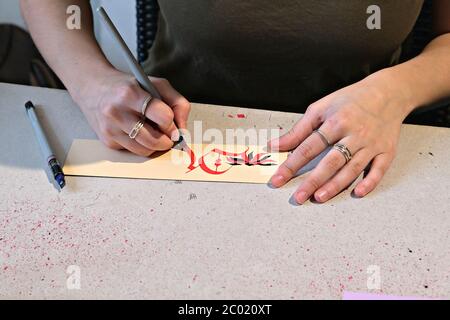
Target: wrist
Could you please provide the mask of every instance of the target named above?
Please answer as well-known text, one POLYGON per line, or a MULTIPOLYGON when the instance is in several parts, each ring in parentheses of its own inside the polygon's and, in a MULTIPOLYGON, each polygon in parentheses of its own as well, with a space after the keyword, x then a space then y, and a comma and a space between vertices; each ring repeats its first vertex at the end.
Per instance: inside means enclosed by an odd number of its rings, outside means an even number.
POLYGON ((78 73, 79 75, 75 77, 77 81, 71 81, 67 88, 74 101, 78 104, 80 104, 82 100, 94 95, 99 95, 105 81, 105 80, 120 72, 110 65, 100 65, 93 68, 87 68, 82 71, 78 73))
POLYGON ((414 96, 413 91, 407 79, 407 75, 402 74, 400 71, 394 68, 386 68, 388 69, 383 69, 370 75, 362 81, 366 81, 368 85, 372 87, 378 98, 380 103, 384 106, 396 109, 404 119, 419 106, 415 103, 413 98, 414 96))

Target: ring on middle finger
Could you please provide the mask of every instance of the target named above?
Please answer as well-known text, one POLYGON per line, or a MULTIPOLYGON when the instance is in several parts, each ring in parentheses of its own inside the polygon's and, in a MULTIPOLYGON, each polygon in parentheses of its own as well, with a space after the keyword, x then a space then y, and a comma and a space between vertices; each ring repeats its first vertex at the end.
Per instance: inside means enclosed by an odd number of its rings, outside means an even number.
POLYGON ((340 152, 344 157, 347 164, 352 158, 352 154, 350 150, 344 145, 339 143, 337 143, 333 146, 333 150, 334 149, 340 152))

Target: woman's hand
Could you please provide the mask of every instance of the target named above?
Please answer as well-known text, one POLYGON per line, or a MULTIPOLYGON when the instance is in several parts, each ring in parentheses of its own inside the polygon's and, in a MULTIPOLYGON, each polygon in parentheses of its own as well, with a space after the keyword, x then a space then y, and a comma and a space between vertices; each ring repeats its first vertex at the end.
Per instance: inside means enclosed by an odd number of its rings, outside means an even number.
POLYGON ((112 70, 97 78, 92 82, 87 84, 76 93, 72 95, 101 141, 110 148, 119 149, 126 149, 138 155, 148 156, 157 151, 169 150, 173 145, 173 141, 179 140, 179 134, 175 122, 180 129, 185 129, 190 109, 190 103, 174 89, 167 80, 160 78, 150 78, 152 82, 161 95, 163 101, 156 99, 152 99, 145 114, 147 121, 134 140, 128 136, 135 125, 141 118, 142 106, 149 94, 144 91, 133 77, 116 70, 112 70))
POLYGON ((271 184, 277 188, 282 186, 295 176, 298 171, 328 147, 326 140, 332 145, 339 143, 347 147, 353 157, 348 163, 340 151, 333 149, 323 158, 315 169, 308 175, 295 192, 294 198, 300 205, 313 196, 318 201, 323 203, 332 198, 346 188, 371 164, 370 171, 364 179, 358 183, 354 191, 356 196, 363 197, 373 190, 378 184, 388 169, 395 155, 402 122, 412 109, 406 97, 401 90, 396 90, 395 85, 398 81, 387 72, 381 71, 355 84, 335 92, 311 105, 303 116, 290 131, 279 139, 269 142, 269 147, 273 150, 287 151, 295 149, 285 162, 281 165, 271 180, 271 184), (320 133, 313 130, 320 129, 320 133))

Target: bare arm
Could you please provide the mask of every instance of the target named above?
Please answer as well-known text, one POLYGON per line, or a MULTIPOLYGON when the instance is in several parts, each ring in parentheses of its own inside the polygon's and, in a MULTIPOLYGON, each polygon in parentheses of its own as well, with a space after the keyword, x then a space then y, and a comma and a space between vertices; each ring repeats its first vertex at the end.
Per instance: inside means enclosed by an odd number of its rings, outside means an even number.
POLYGON ((402 64, 384 71, 388 78, 392 77, 392 81, 397 84, 399 92, 403 92, 408 98, 409 103, 406 112, 409 113, 415 108, 430 104, 438 100, 450 97, 450 1, 446 0, 435 0, 433 4, 433 20, 435 39, 429 43, 422 53, 415 58, 402 64))
POLYGON ((93 31, 92 11, 88 0, 42 0, 38 1, 32 0, 21 0, 20 2, 23 14, 32 36, 40 51, 50 66, 60 78, 75 99, 83 91, 84 85, 91 82, 90 77, 100 74, 113 72, 113 68, 103 54, 95 39, 93 31), (67 18, 66 11, 70 5, 76 5, 80 7, 81 11, 81 21, 82 25, 80 30, 69 30, 66 25, 67 18))
POLYGON ((178 132, 175 121, 181 128, 185 128, 190 108, 189 102, 176 91, 171 86, 167 80, 159 78, 150 78, 164 100, 152 99, 145 115, 149 121, 143 126, 135 140, 128 135, 139 120, 143 103, 149 95, 141 88, 133 77, 117 70, 109 63, 103 54, 94 36, 93 27, 92 11, 88 0, 21 0, 21 9, 35 43, 50 66, 60 78, 65 85, 74 100, 80 107, 88 121, 99 137, 107 146, 117 149, 126 149, 139 155, 147 156, 156 151, 169 149, 173 144, 171 138, 178 140, 178 132), (67 26, 67 8, 71 5, 77 5, 81 10, 81 29, 70 30, 67 26))

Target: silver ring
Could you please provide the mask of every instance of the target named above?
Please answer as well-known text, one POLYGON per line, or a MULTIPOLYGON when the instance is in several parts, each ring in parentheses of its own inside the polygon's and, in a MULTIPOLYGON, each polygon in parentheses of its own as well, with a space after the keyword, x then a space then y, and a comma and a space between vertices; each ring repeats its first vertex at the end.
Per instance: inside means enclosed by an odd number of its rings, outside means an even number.
POLYGON ((153 98, 150 94, 144 101, 141 109, 141 113, 143 118, 147 117, 145 115, 149 105, 153 98))
POLYGON ((317 133, 325 144, 327 145, 327 147, 331 145, 330 141, 328 139, 323 132, 319 129, 315 130, 314 129, 313 133, 317 133))
POLYGON ((130 133, 129 132, 129 136, 133 141, 136 138, 140 131, 143 127, 144 126, 144 122, 143 120, 139 120, 134 126, 130 133))
POLYGON ((338 150, 344 157, 346 161, 346 165, 352 158, 352 155, 350 151, 345 145, 338 143, 334 145, 333 149, 338 150))

